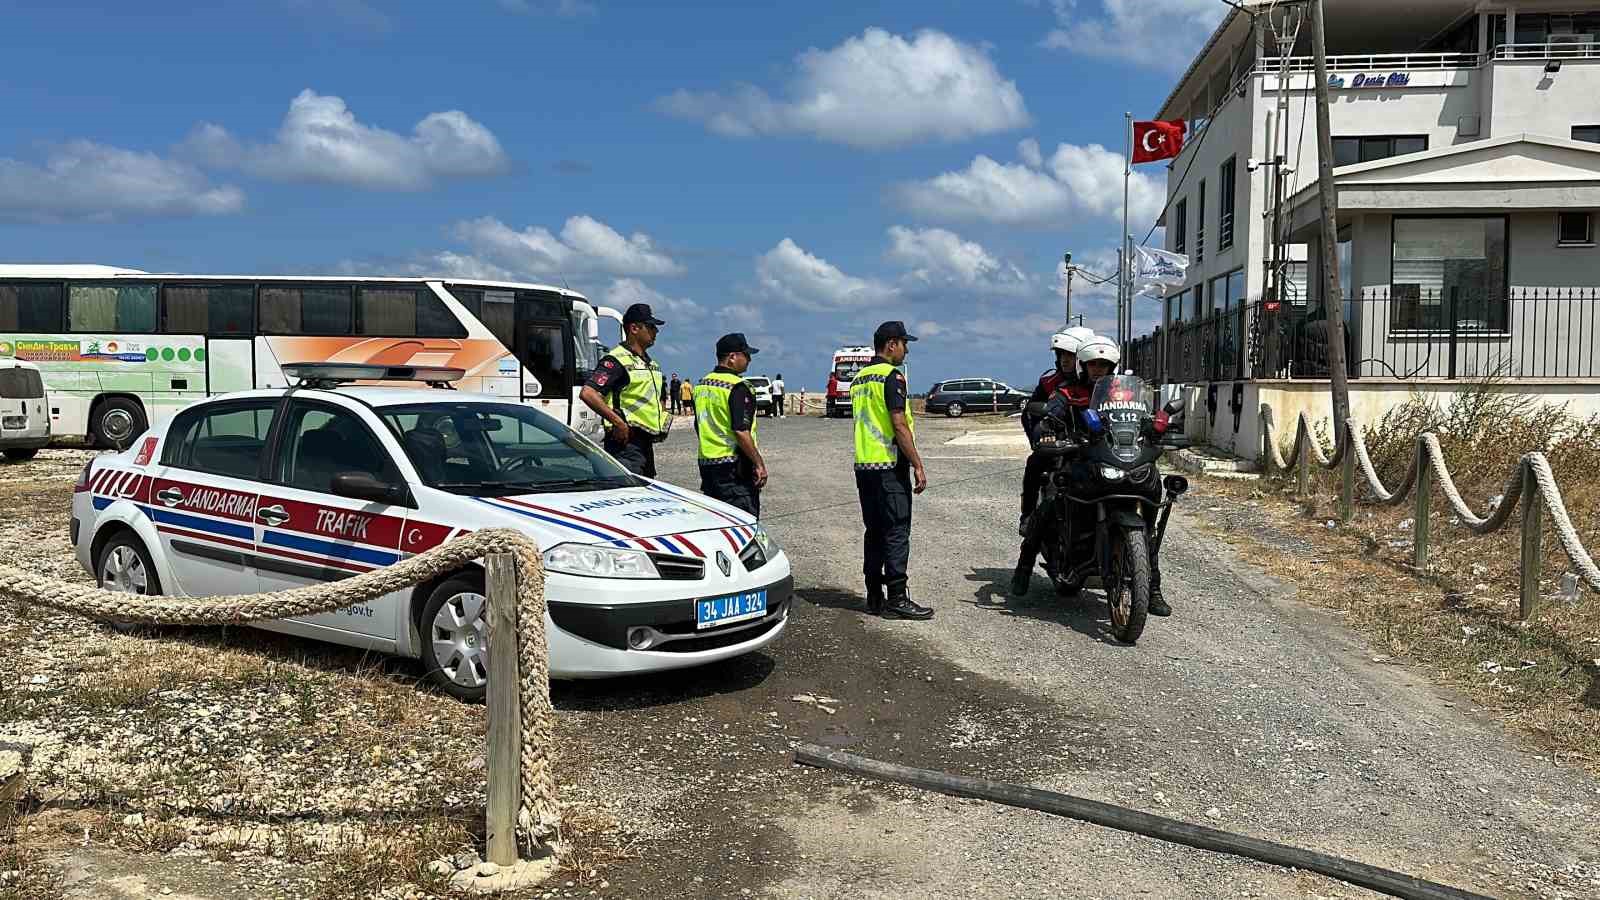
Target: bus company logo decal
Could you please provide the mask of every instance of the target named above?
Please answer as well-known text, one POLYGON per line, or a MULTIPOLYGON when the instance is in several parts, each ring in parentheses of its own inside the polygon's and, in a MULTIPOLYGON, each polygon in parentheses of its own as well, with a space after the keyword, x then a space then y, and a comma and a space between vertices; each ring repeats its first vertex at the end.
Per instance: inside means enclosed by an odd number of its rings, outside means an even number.
POLYGON ((146 362, 149 358, 149 349, 142 342, 114 339, 84 339, 79 342, 79 358, 83 360, 132 362, 139 363, 146 362))
POLYGON ((16 349, 14 344, 9 341, 0 341, 0 357, 10 358, 16 356, 16 349))
POLYGON ((40 339, 20 339, 15 342, 15 356, 20 359, 39 362, 77 361, 81 359, 82 346, 79 341, 40 339))

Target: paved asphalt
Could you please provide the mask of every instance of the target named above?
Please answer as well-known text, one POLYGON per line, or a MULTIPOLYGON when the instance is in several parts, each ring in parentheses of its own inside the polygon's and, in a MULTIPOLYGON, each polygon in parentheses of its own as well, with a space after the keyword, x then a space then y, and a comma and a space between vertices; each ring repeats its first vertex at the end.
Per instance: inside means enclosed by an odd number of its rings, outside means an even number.
MULTIPOLYGON (((1016 447, 947 442, 978 426, 970 420, 918 422, 931 488, 915 502, 912 596, 938 610, 930 622, 884 621, 860 611, 860 521, 851 472, 849 422, 794 418, 760 423, 773 480, 763 499, 766 524, 792 558, 800 598, 787 635, 764 653, 647 684, 560 685, 555 698, 575 733, 604 721, 603 758, 579 779, 614 778, 640 798, 632 813, 651 825, 637 857, 609 872, 614 893, 637 896, 922 897, 1375 897, 1336 882, 1021 810, 939 796, 790 765, 794 742, 817 741, 909 765, 1025 783, 1343 855, 1495 896, 1600 897, 1600 785, 1584 774, 1537 758, 1497 725, 1405 668, 1376 664, 1363 641, 1194 529, 1192 518, 1229 501, 1196 488, 1173 521, 1162 563, 1175 617, 1153 620, 1136 648, 1110 642, 1100 595, 1060 601, 1039 576, 1029 597, 1008 598, 1022 460, 1016 447), (802 693, 839 701, 828 710, 792 699, 802 693)), ((661 449, 663 477, 694 485, 692 442, 676 436, 661 449)))

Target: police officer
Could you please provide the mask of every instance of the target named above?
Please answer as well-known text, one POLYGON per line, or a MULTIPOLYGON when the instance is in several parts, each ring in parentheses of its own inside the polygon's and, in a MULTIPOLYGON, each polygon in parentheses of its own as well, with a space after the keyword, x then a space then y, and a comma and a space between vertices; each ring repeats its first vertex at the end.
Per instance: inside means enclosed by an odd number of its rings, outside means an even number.
POLYGON ((699 448, 698 457, 702 493, 737 507, 759 518, 761 489, 767 481, 767 471, 756 441, 756 402, 752 389, 742 378, 758 349, 750 347, 743 333, 730 333, 718 339, 715 349, 718 365, 695 384, 693 390, 699 448))
POLYGON ((868 612, 910 619, 929 619, 934 611, 911 601, 908 590, 908 570, 913 496, 926 488, 926 472, 914 442, 912 413, 908 405, 905 375, 898 368, 907 356, 909 342, 916 340, 899 320, 881 323, 874 335, 875 355, 850 384, 854 419, 855 475, 864 524, 864 567, 868 612))
POLYGON ((602 447, 627 469, 637 474, 653 478, 656 474, 654 444, 665 439, 668 429, 668 417, 662 402, 663 378, 660 368, 649 356, 648 349, 655 344, 659 327, 666 323, 655 318, 649 305, 638 302, 628 307, 623 318, 623 341, 606 354, 589 376, 579 396, 606 423, 607 431, 602 447))

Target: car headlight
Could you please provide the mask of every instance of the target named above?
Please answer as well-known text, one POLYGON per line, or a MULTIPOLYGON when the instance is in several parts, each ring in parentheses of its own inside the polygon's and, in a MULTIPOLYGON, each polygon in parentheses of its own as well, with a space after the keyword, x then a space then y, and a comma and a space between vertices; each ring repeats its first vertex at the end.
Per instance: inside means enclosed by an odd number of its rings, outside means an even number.
POLYGON ((777 543, 765 530, 763 526, 756 525, 754 531, 754 541, 759 544, 765 557, 771 559, 778 553, 780 549, 777 543))
POLYGON ((544 565, 547 570, 580 576, 641 579, 660 577, 654 563, 644 551, 579 544, 562 544, 551 548, 544 553, 544 565))
POLYGON ((1107 481, 1115 482, 1123 480, 1126 477, 1124 471, 1118 468, 1110 466, 1101 466, 1100 473, 1103 479, 1107 481))

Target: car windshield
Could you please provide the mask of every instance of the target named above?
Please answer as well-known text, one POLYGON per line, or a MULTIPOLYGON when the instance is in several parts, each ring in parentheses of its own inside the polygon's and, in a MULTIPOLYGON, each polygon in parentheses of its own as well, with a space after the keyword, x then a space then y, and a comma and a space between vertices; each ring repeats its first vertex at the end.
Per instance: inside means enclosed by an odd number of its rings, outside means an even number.
POLYGON ((747 377, 744 380, 753 386, 758 387, 768 387, 769 383, 768 379, 764 377, 747 377))
POLYGON ((383 407, 379 414, 400 440, 407 455, 426 485, 455 493, 473 496, 559 491, 603 490, 639 484, 637 479, 597 447, 550 416, 522 405, 474 402, 441 402, 383 407))

